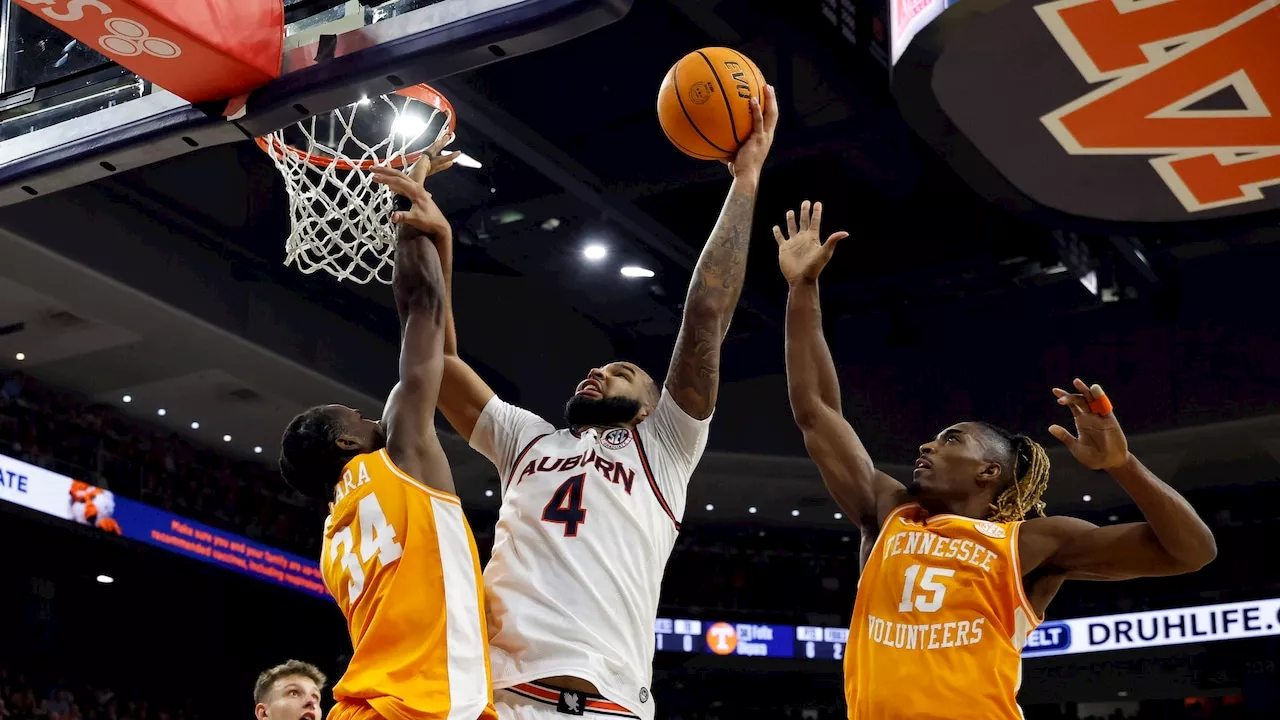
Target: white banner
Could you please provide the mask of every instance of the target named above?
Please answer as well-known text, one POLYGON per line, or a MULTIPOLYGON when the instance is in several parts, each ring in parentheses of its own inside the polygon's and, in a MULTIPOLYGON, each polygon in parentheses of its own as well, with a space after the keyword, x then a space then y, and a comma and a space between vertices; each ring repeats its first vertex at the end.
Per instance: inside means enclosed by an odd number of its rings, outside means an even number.
POLYGON ((895 65, 912 40, 922 29, 939 16, 948 5, 944 0, 890 0, 891 48, 891 63, 895 65))
POLYGON ((71 485, 73 479, 0 454, 0 500, 7 501, 64 519, 72 519, 71 485))
POLYGON ((1046 622, 1032 633, 1024 650, 1024 657, 1036 657, 1109 651, 1231 640, 1280 635, 1280 598, 1263 600, 1111 615, 1046 622))

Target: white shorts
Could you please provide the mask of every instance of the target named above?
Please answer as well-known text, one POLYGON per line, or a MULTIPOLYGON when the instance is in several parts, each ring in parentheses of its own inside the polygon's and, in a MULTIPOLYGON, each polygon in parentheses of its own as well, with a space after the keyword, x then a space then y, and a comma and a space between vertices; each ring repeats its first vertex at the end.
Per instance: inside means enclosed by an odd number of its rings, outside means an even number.
POLYGON ((621 706, 607 700, 601 696, 559 689, 533 682, 494 691, 494 700, 499 720, 563 720, 567 716, 581 716, 589 718, 638 718, 634 714, 621 706))

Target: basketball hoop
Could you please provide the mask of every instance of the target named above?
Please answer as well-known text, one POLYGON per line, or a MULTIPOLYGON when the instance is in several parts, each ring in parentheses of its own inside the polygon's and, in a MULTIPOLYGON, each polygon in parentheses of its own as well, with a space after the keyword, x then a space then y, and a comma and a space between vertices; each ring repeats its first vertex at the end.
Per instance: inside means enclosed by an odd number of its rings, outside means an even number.
POLYGON ((291 230, 287 240, 285 263, 307 274, 323 269, 339 279, 364 284, 374 280, 390 285, 396 229, 390 222, 397 196, 388 187, 374 183, 370 169, 379 165, 408 170, 432 145, 451 136, 456 127, 456 117, 449 101, 428 85, 415 85, 306 119, 256 140, 282 174, 290 199, 291 230))

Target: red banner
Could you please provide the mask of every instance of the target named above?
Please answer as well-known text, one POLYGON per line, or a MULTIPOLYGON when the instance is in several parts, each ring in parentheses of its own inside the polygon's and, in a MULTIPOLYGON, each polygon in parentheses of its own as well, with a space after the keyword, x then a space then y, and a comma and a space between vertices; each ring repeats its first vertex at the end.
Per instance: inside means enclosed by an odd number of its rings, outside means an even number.
POLYGON ((279 75, 283 40, 283 3, 279 0, 17 0, 18 4, 122 66, 192 103, 227 98, 254 90, 279 75))

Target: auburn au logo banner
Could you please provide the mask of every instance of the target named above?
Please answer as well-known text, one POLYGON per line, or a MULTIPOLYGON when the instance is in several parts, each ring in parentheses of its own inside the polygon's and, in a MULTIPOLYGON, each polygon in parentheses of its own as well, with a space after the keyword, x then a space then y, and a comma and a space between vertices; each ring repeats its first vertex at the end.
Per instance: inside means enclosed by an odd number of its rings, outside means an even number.
POLYGON ((1043 116, 1042 121, 1065 151, 1073 155, 1126 155, 1150 157, 1151 166, 1189 213, 1262 200, 1264 187, 1280 184, 1280 3, 1276 0, 1062 0, 1038 5, 1036 11, 1061 48, 1085 80, 1101 86, 1043 116))
POLYGON ((1047 209, 1088 219, 1129 223, 1182 223, 1220 220, 1280 209, 1280 0, 961 0, 919 32, 894 69, 893 88, 904 116, 980 193, 1011 208, 1047 209))

